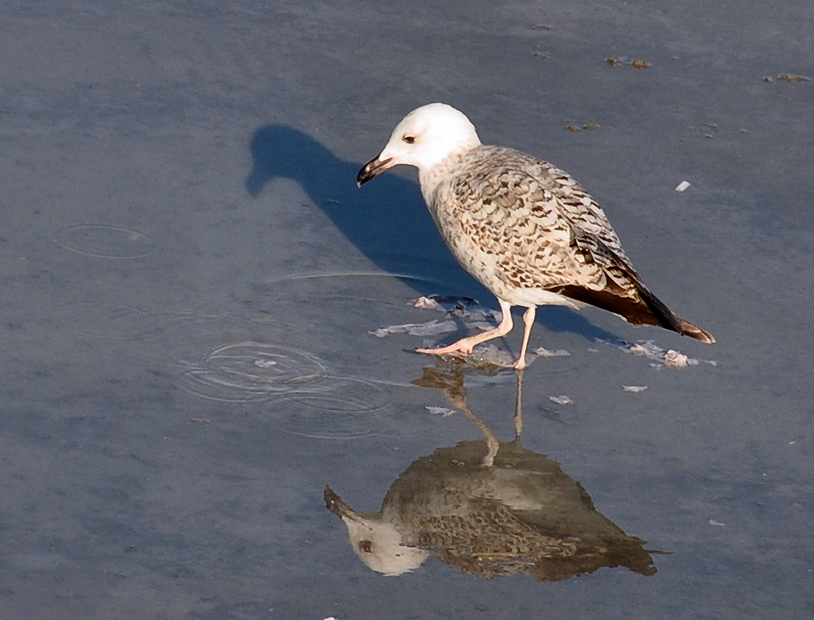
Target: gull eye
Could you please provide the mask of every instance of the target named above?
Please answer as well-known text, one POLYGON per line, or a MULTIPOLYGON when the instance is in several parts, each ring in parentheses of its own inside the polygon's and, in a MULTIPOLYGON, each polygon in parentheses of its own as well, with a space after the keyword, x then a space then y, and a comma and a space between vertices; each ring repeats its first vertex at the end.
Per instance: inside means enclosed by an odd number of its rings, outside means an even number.
POLYGON ((403 141, 409 144, 413 144, 415 141, 415 137, 411 135, 404 135, 402 139, 403 139, 403 141))

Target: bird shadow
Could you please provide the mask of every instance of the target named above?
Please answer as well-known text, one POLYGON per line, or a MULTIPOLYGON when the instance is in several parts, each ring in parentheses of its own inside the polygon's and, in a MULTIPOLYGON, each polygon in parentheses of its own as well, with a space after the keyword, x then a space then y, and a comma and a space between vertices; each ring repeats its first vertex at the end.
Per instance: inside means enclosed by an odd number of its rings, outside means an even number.
MULTIPOLYGON (((404 281, 421 295, 438 293, 467 295, 489 301, 494 297, 458 265, 442 240, 425 206, 417 184, 392 173, 380 176, 361 190, 356 185, 356 176, 363 163, 343 161, 315 139, 300 130, 280 124, 270 124, 255 130, 251 140, 252 169, 245 180, 246 191, 256 199, 271 181, 280 178, 289 179, 299 184, 316 206, 323 210, 342 234, 365 256, 384 272, 412 276, 404 281)), ((538 313, 538 321, 551 331, 578 333, 587 339, 619 340, 618 336, 593 325, 583 316, 567 309, 552 307, 538 313)))

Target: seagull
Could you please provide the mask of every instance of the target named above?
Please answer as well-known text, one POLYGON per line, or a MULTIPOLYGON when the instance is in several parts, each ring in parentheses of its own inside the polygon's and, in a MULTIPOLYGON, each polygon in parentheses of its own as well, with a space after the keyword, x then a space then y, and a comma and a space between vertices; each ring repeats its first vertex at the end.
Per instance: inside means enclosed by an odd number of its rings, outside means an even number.
POLYGON ((482 145, 474 126, 463 113, 446 104, 432 103, 413 110, 397 125, 383 151, 362 167, 357 177, 358 187, 396 165, 416 166, 422 195, 443 239, 456 259, 470 274, 496 296, 503 316, 497 328, 463 338, 446 347, 415 350, 425 354, 467 356, 477 344, 507 335, 512 328, 511 306, 524 306, 524 338, 514 369, 522 371, 538 305, 560 305, 578 309, 588 304, 615 313, 633 325, 654 324, 708 344, 716 341, 708 332, 673 314, 644 284, 630 262, 602 208, 572 176, 549 163, 510 148, 482 145))

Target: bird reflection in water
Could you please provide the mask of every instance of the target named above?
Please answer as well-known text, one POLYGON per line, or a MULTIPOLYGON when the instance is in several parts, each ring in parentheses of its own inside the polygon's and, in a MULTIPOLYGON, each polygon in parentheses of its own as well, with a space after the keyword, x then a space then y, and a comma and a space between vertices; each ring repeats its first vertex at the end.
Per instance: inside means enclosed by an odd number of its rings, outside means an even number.
POLYGON ((628 535, 596 510, 584 487, 564 473, 557 462, 522 447, 522 373, 518 373, 514 441, 500 443, 490 429, 468 408, 463 373, 425 367, 423 377, 413 382, 419 386, 440 388, 450 402, 478 427, 486 440, 462 442, 453 447, 441 448, 411 464, 391 486, 378 513, 359 513, 350 507, 328 486, 323 494, 328 508, 345 522, 354 551, 370 569, 388 575, 400 575, 417 568, 432 555, 465 573, 489 578, 513 574, 528 574, 541 581, 557 581, 596 571, 601 567, 623 567, 646 576, 657 573, 652 558, 643 541, 628 535))

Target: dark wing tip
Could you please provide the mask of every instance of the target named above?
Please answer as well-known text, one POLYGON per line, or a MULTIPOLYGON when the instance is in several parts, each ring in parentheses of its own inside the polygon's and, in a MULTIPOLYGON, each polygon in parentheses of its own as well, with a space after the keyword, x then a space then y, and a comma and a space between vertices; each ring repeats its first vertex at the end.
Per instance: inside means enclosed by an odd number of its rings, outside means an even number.
POLYGON ((620 316, 630 323, 636 325, 647 324, 660 326, 664 328, 709 344, 715 343, 715 339, 711 334, 695 325, 673 314, 666 305, 641 284, 635 282, 637 295, 623 295, 618 291, 608 288, 601 290, 593 290, 577 286, 566 286, 556 290, 561 294, 572 299, 598 307, 616 314, 620 316))
POLYGON ((666 328, 677 332, 682 335, 687 336, 708 344, 715 344, 715 339, 710 333, 691 323, 673 314, 666 305, 662 302, 643 286, 639 286, 638 289, 639 294, 656 317, 661 325, 666 328))
POLYGON ((710 333, 687 321, 678 317, 676 317, 678 323, 680 327, 680 332, 681 334, 695 339, 707 344, 712 344, 716 342, 715 338, 710 333))

